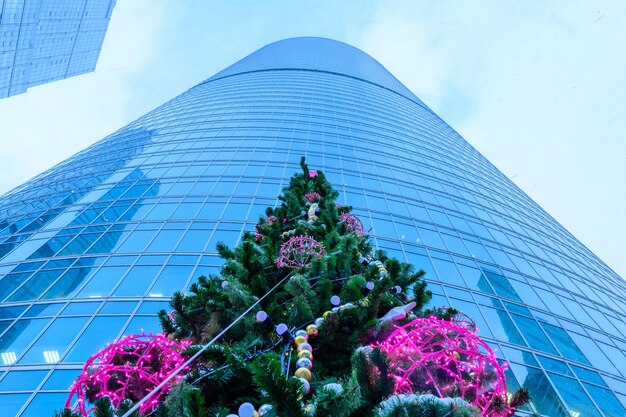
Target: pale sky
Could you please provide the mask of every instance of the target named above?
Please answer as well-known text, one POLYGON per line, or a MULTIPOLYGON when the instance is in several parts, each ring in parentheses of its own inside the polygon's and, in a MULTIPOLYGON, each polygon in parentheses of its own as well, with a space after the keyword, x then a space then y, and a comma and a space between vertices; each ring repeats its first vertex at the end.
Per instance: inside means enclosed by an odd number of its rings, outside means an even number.
POLYGON ((0 100, 0 195, 81 150, 269 42, 296 36, 322 36, 350 43, 373 56, 557 220, 619 274, 626 277, 625 245, 626 221, 622 208, 626 203, 626 52, 626 4, 622 1, 530 1, 516 2, 488 1, 294 1, 119 0, 115 7, 96 72, 30 89, 28 93, 0 100))

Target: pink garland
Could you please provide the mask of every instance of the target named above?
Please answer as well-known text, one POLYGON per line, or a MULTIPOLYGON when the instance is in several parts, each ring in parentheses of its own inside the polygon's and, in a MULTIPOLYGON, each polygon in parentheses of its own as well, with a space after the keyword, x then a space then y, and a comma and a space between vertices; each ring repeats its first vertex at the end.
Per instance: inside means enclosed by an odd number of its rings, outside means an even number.
POLYGON ((309 266, 312 257, 322 257, 326 255, 326 251, 323 245, 322 245, 313 238, 306 236, 296 236, 291 238, 282 245, 276 263, 277 267, 282 268, 286 267, 291 268, 299 268, 309 266))
MULTIPOLYGON (((150 392, 185 362, 185 358, 181 355, 182 351, 192 343, 188 341, 179 342, 172 340, 161 334, 153 335, 137 335, 125 336, 119 341, 108 346, 88 359, 80 375, 70 388, 70 393, 64 407, 71 408, 76 395, 77 404, 74 410, 86 417, 96 408, 87 406, 87 393, 96 398, 109 397, 112 405, 116 408, 125 400, 138 401, 150 392)), ((139 411, 142 415, 153 411, 159 403, 163 395, 169 391, 172 384, 179 380, 181 376, 176 376, 171 382, 140 406, 139 411)))
POLYGON ((482 417, 504 417, 512 415, 514 411, 508 404, 505 371, 506 367, 499 364, 495 355, 488 345, 477 336, 465 320, 460 322, 442 320, 433 316, 428 318, 419 318, 397 329, 384 341, 374 346, 380 348, 390 360, 390 372, 396 382, 395 393, 410 393, 420 391, 429 391, 441 397, 460 395, 464 399, 481 410, 482 417))

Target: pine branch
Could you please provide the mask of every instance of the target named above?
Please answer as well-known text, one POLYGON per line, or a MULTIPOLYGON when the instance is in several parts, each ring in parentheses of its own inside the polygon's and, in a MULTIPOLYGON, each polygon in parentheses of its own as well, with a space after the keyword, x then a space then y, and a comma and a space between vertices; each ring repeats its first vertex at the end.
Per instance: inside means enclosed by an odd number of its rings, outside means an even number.
POLYGON ((252 365, 254 373, 254 380, 258 390, 266 401, 274 406, 276 414, 280 416, 301 417, 307 417, 302 408, 302 404, 300 400, 302 393, 302 386, 300 380, 293 378, 286 378, 282 373, 278 355, 272 353, 264 355, 257 359, 252 365))

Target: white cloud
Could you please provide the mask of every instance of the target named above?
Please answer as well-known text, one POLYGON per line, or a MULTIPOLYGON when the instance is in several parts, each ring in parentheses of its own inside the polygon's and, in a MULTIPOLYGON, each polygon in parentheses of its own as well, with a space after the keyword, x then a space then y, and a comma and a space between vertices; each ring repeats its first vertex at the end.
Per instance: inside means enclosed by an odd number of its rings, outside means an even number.
POLYGON ((597 2, 589 4, 565 2, 507 2, 408 2, 380 3, 376 15, 362 37, 362 47, 382 63, 500 169, 601 258, 626 277, 626 260, 623 256, 626 222, 621 212, 626 200, 626 188, 622 183, 626 175, 626 143, 622 138, 626 129, 626 103, 623 99, 626 88, 626 57, 617 46, 626 36, 626 12, 618 2, 597 2))

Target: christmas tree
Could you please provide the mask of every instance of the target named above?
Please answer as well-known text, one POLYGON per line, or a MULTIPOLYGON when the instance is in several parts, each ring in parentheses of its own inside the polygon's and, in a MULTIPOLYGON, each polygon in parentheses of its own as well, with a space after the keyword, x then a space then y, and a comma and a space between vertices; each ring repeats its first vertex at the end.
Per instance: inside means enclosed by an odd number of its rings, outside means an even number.
POLYGON ((113 344, 90 359, 73 387, 65 409, 56 416, 105 416, 210 417, 288 416, 292 417, 511 416, 515 408, 529 399, 526 390, 507 398, 504 371, 487 345, 477 337, 472 323, 453 309, 422 310, 430 298, 422 271, 373 249, 360 221, 348 207, 336 203, 338 194, 320 171, 310 170, 302 158, 302 172, 294 175, 280 197, 280 206, 267 209, 253 233, 247 232, 234 250, 220 243, 216 247, 224 263, 219 275, 199 278, 190 288, 188 294, 176 293, 171 299, 172 312, 159 312, 163 334, 154 336, 131 336, 113 344))

